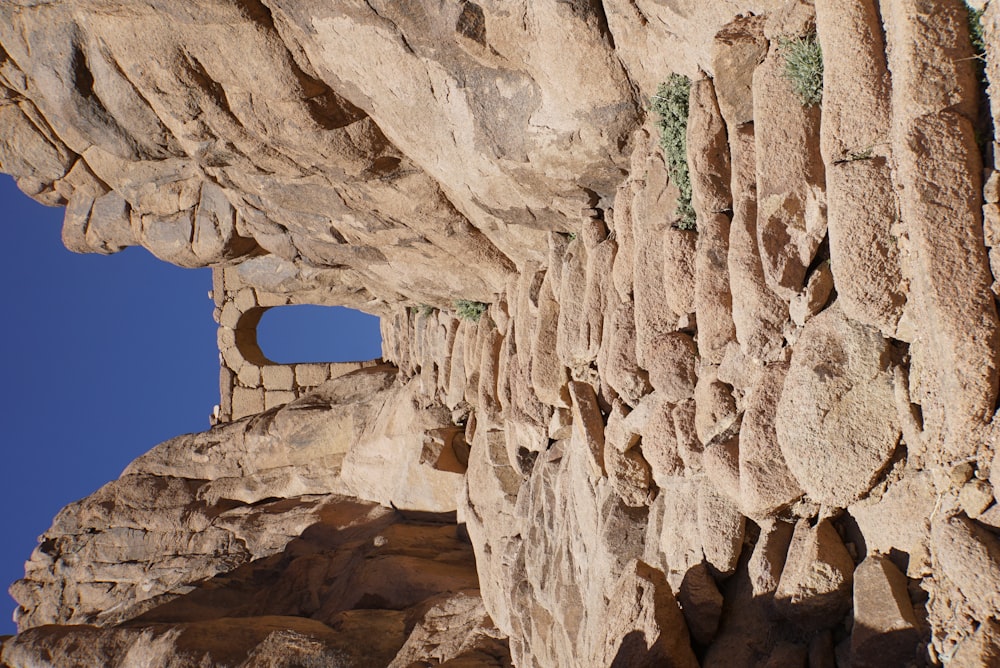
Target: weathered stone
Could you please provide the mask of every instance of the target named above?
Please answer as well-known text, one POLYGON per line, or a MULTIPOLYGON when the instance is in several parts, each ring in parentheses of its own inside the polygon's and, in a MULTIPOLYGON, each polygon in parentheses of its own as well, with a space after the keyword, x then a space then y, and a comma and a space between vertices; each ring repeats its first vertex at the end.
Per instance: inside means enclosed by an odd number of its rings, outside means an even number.
POLYGON ((735 504, 717 491, 711 483, 706 481, 699 489, 698 498, 698 525, 705 559, 716 571, 723 575, 729 575, 734 571, 742 549, 745 527, 745 519, 735 504))
POLYGON ((737 340, 747 356, 765 361, 777 359, 784 342, 783 329, 788 317, 788 306, 767 287, 758 244, 757 223, 755 137, 752 123, 737 128, 729 124, 730 147, 732 159, 733 216, 730 227, 728 253, 728 266, 732 299, 732 313, 737 340))
POLYGON ((597 403, 596 395, 593 388, 589 384, 572 380, 569 384, 569 390, 572 401, 573 421, 574 427, 573 438, 588 454, 587 460, 590 466, 591 474, 597 477, 604 475, 605 448, 604 421, 597 403))
POLYGON ((232 411, 234 419, 236 419, 264 411, 264 391, 262 388, 258 389, 251 389, 243 387, 237 387, 233 389, 232 411))
POLYGON ((659 547, 663 554, 667 570, 667 577, 673 589, 679 589, 688 570, 704 560, 698 520, 698 504, 700 483, 695 480, 677 477, 670 480, 668 484, 663 486, 658 498, 664 505, 661 533, 659 537, 659 547))
POLYGON ((827 231, 825 184, 825 170, 819 149, 820 106, 803 105, 784 72, 785 57, 780 47, 771 51, 753 74, 753 101, 757 192, 756 239, 765 281, 769 289, 787 302, 804 290, 806 271, 827 231))
POLYGON ((754 596, 762 596, 774 593, 777 589, 785 564, 789 546, 793 536, 794 526, 790 523, 779 521, 770 521, 762 524, 759 536, 748 564, 748 572, 754 596))
POLYGON ((648 368, 650 383, 665 400, 671 403, 677 403, 694 396, 697 379, 696 372, 697 350, 691 337, 680 332, 674 332, 655 338, 651 343, 651 355, 648 368))
POLYGON ((688 627, 694 640, 703 645, 709 645, 716 633, 722 616, 724 599, 705 564, 698 564, 687 571, 681 584, 678 596, 688 627))
POLYGON ((672 667, 693 667, 699 665, 690 647, 684 619, 669 585, 661 572, 637 560, 627 567, 610 597, 611 604, 608 614, 609 625, 605 633, 603 659, 599 665, 658 665, 672 667))
POLYGON ((857 523, 869 552, 889 554, 894 550, 904 553, 908 556, 907 563, 897 565, 903 567, 908 577, 916 579, 930 572, 930 557, 929 548, 930 524, 929 520, 938 504, 938 496, 930 474, 925 472, 894 482, 877 498, 866 499, 849 506, 848 511, 857 523))
POLYGON ((981 221, 982 167, 971 119, 976 117, 976 87, 968 29, 968 10, 964 3, 952 0, 936 4, 933 13, 917 0, 905 0, 883 9, 889 69, 892 73, 892 123, 891 142, 900 203, 900 217, 906 233, 901 275, 909 282, 907 313, 914 330, 903 339, 913 341, 910 352, 914 364, 921 369, 919 390, 911 393, 922 407, 923 436, 934 462, 951 463, 977 454, 984 422, 990 420, 996 406, 997 386, 998 321, 981 221), (938 184, 949 184, 943 192, 938 184))
POLYGON ((850 320, 834 305, 807 323, 796 345, 775 417, 775 430, 786 464, 811 499, 834 506, 844 507, 867 493, 895 450, 900 433, 896 415, 891 377, 887 371, 890 352, 888 344, 877 331, 850 320))
POLYGON ((854 564, 832 524, 826 520, 821 520, 813 527, 808 520, 800 520, 796 525, 774 600, 777 608, 785 618, 799 626, 808 629, 817 629, 832 626, 840 621, 850 607, 854 564))
POLYGON ((694 395, 697 410, 696 415, 696 427, 698 436, 703 444, 708 444, 714 439, 728 430, 734 423, 737 417, 736 403, 729 386, 717 380, 717 370, 704 364, 699 371, 699 376, 694 395))
POLYGON ((265 392, 265 410, 286 404, 296 399, 296 395, 294 392, 281 390, 269 390, 265 392))
POLYGON ((789 308, 789 314, 792 320, 796 325, 801 326, 810 318, 817 314, 825 307, 834 288, 834 278, 828 263, 823 262, 810 274, 803 292, 792 298, 789 308))
POLYGON ((637 406, 642 397, 651 391, 647 372, 640 368, 637 360, 634 315, 632 302, 619 302, 613 312, 608 312, 599 365, 602 370, 602 377, 629 406, 637 406))
POLYGON ((695 256, 695 307, 698 325, 698 351, 701 358, 708 364, 721 364, 727 344, 737 340, 732 311, 733 298, 731 293, 727 260, 731 222, 728 214, 717 213, 698 220, 698 237, 695 256))
POLYGON ((326 381, 329 375, 329 369, 326 365, 316 364, 299 364, 294 367, 295 381, 300 387, 314 387, 326 381))
MULTIPOLYGON (((696 255, 697 233, 692 230, 683 230, 673 227, 669 227, 663 232, 662 251, 664 299, 671 312, 681 317, 695 312, 696 276, 696 255)), ((651 364, 655 356, 654 352, 647 361, 651 364)))
POLYGON ((688 161, 691 177, 693 207, 699 215, 699 234, 703 234, 702 223, 714 214, 730 210, 732 205, 730 189, 731 170, 725 126, 719 107, 713 79, 703 78, 692 82, 689 103, 687 134, 688 161))
MULTIPOLYGON (((269 390, 292 390, 295 382, 295 375, 298 370, 293 370, 293 367, 282 365, 270 365, 261 367, 260 372, 262 377, 264 387, 269 390)), ((309 385, 318 385, 318 382, 306 384, 309 385)))
POLYGON ((786 464, 775 433, 774 420, 784 385, 787 365, 773 364, 766 367, 758 382, 745 399, 745 410, 739 435, 739 461, 740 509, 751 518, 758 519, 774 515, 778 510, 789 505, 802 495, 802 491, 786 464))
POLYGON ((916 659, 920 633, 918 623, 908 594, 905 576, 883 555, 871 554, 854 571, 854 621, 851 637, 851 665, 860 668, 883 666, 887 664, 903 665, 916 659))
POLYGON ((993 489, 989 482, 976 479, 964 485, 961 489, 959 495, 959 502, 963 511, 972 519, 977 519, 994 501, 993 489))
POLYGON ((767 52, 767 44, 763 34, 763 17, 751 16, 738 18, 723 27, 715 37, 712 47, 712 61, 719 107, 730 133, 740 125, 753 121, 753 100, 752 87, 754 71, 767 52))

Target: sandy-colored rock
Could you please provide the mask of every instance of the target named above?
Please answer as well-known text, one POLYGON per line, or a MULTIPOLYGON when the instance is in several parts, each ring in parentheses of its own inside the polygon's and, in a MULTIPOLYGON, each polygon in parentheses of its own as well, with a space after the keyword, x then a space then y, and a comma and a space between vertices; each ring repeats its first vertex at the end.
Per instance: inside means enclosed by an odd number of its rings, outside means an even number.
POLYGON ((765 281, 769 289, 788 302, 804 289, 806 273, 827 230, 825 183, 825 168, 819 150, 820 106, 802 104, 784 73, 785 59, 780 48, 770 48, 766 58, 753 72, 753 101, 757 194, 756 240, 765 281))
POLYGON ((745 409, 739 435, 739 462, 740 508, 747 516, 757 519, 771 516, 800 497, 802 490, 786 464, 775 432, 774 421, 784 385, 787 368, 786 364, 773 364, 766 367, 758 382, 745 398, 745 409))
POLYGON ((644 459, 648 462, 653 479, 659 484, 664 483, 670 476, 682 475, 685 465, 680 453, 676 427, 673 417, 672 406, 655 393, 646 396, 633 413, 629 415, 629 424, 639 431, 644 459), (640 423, 639 415, 643 416, 640 423))
POLYGON ((725 125, 720 111, 713 79, 697 79, 691 83, 687 137, 688 159, 692 189, 692 206, 702 218, 708 218, 711 214, 731 211, 732 201, 730 190, 731 171, 725 125))
POLYGON ((872 0, 844 4, 831 0, 816 0, 816 27, 823 50, 823 107, 820 148, 827 166, 872 149, 879 155, 885 155, 890 121, 889 110, 890 81, 886 61, 884 37, 877 3, 872 0))
POLYGON ((775 417, 775 431, 785 462, 803 489, 812 499, 833 506, 843 507, 860 498, 868 491, 887 464, 898 443, 900 431, 896 417, 891 378, 887 371, 890 355, 889 345, 877 331, 848 319, 835 305, 809 321, 804 328, 795 348, 775 417))
POLYGON ((547 274, 540 289, 538 322, 531 348, 532 353, 531 376, 533 390, 541 402, 557 407, 569 408, 569 399, 567 386, 568 375, 556 352, 558 332, 558 323, 559 303, 552 297, 549 273, 547 274))
POLYGON ((716 34, 712 47, 712 65, 715 75, 716 93, 720 110, 731 134, 741 125, 753 121, 753 72, 767 52, 767 44, 763 34, 764 19, 753 15, 737 18, 725 26, 716 34))
POLYGON ((748 564, 748 572, 754 596, 762 596, 774 593, 777 589, 786 560, 789 547, 793 536, 794 526, 786 522, 764 522, 761 527, 760 534, 748 564))
POLYGON ((697 662, 691 650, 684 621, 672 591, 661 572, 637 560, 622 575, 611 597, 612 604, 608 616, 611 623, 606 632, 602 665, 661 666, 696 666, 697 662))
POLYGON ((699 371, 699 375, 694 394, 696 409, 696 426, 698 437, 703 444, 707 444, 726 432, 733 426, 737 416, 736 402, 732 394, 732 388, 717 379, 717 369, 704 364, 699 371))
POLYGON ((705 564, 698 564, 687 571, 681 584, 678 599, 693 639, 701 645, 708 645, 714 637, 718 629, 723 610, 724 599, 705 564))
POLYGON ((774 600, 777 610, 792 623, 807 629, 817 629, 832 626, 840 621, 850 607, 854 564, 832 524, 826 520, 820 520, 815 526, 811 526, 808 520, 800 520, 796 525, 774 600))
POLYGON ((917 579, 929 572, 930 566, 929 542, 930 532, 930 519, 938 502, 938 496, 930 473, 920 473, 892 483, 878 498, 869 498, 849 506, 848 511, 857 523, 869 552, 888 554, 894 549, 907 555, 907 563, 896 565, 904 567, 908 577, 917 579))
POLYGON ((699 220, 695 257, 695 309, 698 325, 698 351, 702 359, 711 364, 721 363, 727 344, 736 340, 736 335, 732 312, 733 298, 730 289, 727 259, 729 250, 730 216, 724 213, 717 213, 699 220))
POLYGON ((807 320, 820 312, 826 305, 834 288, 834 278, 829 263, 821 262, 819 266, 809 274, 804 291, 792 298, 789 307, 789 314, 792 321, 801 328, 807 320))
POLYGON ((732 298, 732 312, 737 340, 747 356, 762 360, 772 360, 777 358, 783 345, 783 329, 788 317, 788 306, 773 293, 766 283, 758 242, 757 228, 758 208, 756 197, 756 168, 754 127, 750 124, 735 128, 728 120, 732 169, 733 216, 730 227, 728 256, 728 266, 732 298))
MULTIPOLYGON (((662 259, 663 267, 664 300, 671 311, 681 317, 695 312, 696 253, 697 235, 695 231, 678 229, 672 226, 664 231, 662 243, 663 247, 662 259)), ((649 363, 654 358, 654 354, 650 356, 649 363)))
POLYGON ((854 621, 851 637, 851 665, 860 668, 882 666, 889 664, 903 665, 916 659, 920 630, 907 589, 905 576, 883 555, 871 554, 854 571, 854 621))
POLYGON ((972 612, 978 620, 995 615, 1000 605, 1000 592, 997 585, 1000 580, 1000 543, 994 536, 963 516, 959 515, 949 518, 940 518, 932 522, 931 541, 931 551, 935 564, 940 570, 940 574, 946 577, 958 591, 951 589, 952 594, 960 592, 958 600, 972 612))
POLYGON ((699 481, 679 477, 671 479, 670 484, 663 486, 657 499, 664 507, 661 533, 659 537, 659 547, 664 556, 667 576, 672 588, 679 590, 685 574, 694 566, 703 562, 703 552, 698 521, 699 481))
POLYGON ((606 314, 605 336, 602 341, 602 349, 598 364, 602 370, 602 377, 615 392, 629 405, 635 407, 643 397, 652 390, 647 372, 640 368, 637 360, 634 312, 631 301, 618 303, 613 311, 606 314))
POLYGON ((698 527, 706 562, 722 575, 729 575, 734 571, 742 549, 745 527, 745 519, 735 504, 716 490, 711 482, 705 481, 698 490, 698 527))
POLYGON ((706 446, 702 455, 702 463, 706 474, 712 480, 713 484, 735 504, 739 504, 741 490, 739 464, 739 437, 734 435, 728 438, 720 438, 706 446))
POLYGON ((993 489, 989 482, 977 479, 969 482, 962 487, 959 494, 959 504, 968 517, 972 519, 976 519, 993 503, 994 499, 993 489))
POLYGON ((914 330, 910 336, 913 363, 921 368, 920 386, 910 394, 922 407, 924 436, 936 461, 951 463, 976 454, 984 422, 992 418, 997 396, 997 348, 998 324, 981 222, 982 166, 972 121, 976 116, 976 93, 966 5, 956 1, 940 2, 931 13, 919 2, 906 0, 883 10, 889 67, 892 72, 892 151, 896 162, 895 181, 900 189, 900 215, 905 234, 901 273, 909 283, 907 312, 914 330), (949 185, 944 192, 938 188, 943 182, 949 185))
MULTIPOLYGON (((592 476, 599 477, 605 474, 605 446, 604 423, 593 387, 586 383, 572 380, 569 384, 569 390, 572 401, 573 421, 574 426, 573 435, 573 443, 584 449, 587 454, 587 459, 592 476)), ((628 466, 625 462, 619 461, 620 466, 628 466)))
POLYGON ((697 379, 696 372, 697 350, 694 342, 689 335, 679 332, 674 332, 655 338, 650 345, 651 356, 648 368, 650 382, 655 390, 669 403, 678 403, 694 396, 697 379))
MULTIPOLYGON (((23 633, 0 642, 4 665, 415 665, 564 667, 616 665, 791 666, 902 663, 907 643, 935 665, 990 665, 997 644, 998 507, 996 272, 1000 266, 1000 192, 992 152, 975 146, 992 111, 979 102, 965 4, 957 0, 836 3, 829 0, 607 0, 602 3, 211 1, 195 3, 27 2, 0 3, 0 167, 39 202, 65 206, 64 245, 81 252, 111 253, 136 244, 179 266, 210 267, 221 370, 214 430, 170 440, 133 462, 122 476, 59 514, 14 587, 23 633), (382 362, 271 365, 255 342, 264 309, 303 303, 344 305, 382 316, 382 362), (649 99, 673 72, 692 77, 686 144, 697 230, 674 229, 681 180, 669 177, 649 99), (809 32, 815 23, 825 62, 823 104, 803 109, 785 80, 782 40, 809 32), (490 304, 478 323, 455 318, 457 299, 490 304)), ((988 3, 983 25, 993 89, 1000 55, 1000 8, 988 3)))
POLYGON ((994 619, 987 619, 979 628, 972 637, 959 644, 948 665, 958 668, 975 668, 997 664, 1000 660, 1000 624, 994 619))
MULTIPOLYGON (((666 287, 665 240, 673 217, 679 191, 669 180, 666 167, 659 149, 653 145, 644 165, 645 175, 644 187, 637 193, 632 204, 632 232, 634 240, 633 279, 636 355, 639 364, 648 369, 655 355, 652 346, 658 336, 674 331, 678 317, 684 314, 673 311, 677 300, 671 300, 666 287)), ((682 272, 688 275, 693 300, 693 269, 689 263, 690 272, 682 272)), ((689 236, 684 238, 693 249, 694 239, 689 236)))

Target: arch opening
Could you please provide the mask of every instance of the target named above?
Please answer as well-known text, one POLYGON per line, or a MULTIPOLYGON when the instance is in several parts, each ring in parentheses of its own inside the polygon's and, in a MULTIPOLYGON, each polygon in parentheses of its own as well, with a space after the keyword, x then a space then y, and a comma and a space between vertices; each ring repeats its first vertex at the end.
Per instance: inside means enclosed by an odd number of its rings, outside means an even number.
POLYGON ((366 361, 381 357, 381 334, 379 318, 353 309, 339 306, 292 305, 258 309, 257 313, 246 313, 254 322, 241 322, 237 332, 237 337, 253 337, 254 341, 243 341, 242 349, 256 350, 264 364, 293 364, 319 362, 343 362, 366 361))

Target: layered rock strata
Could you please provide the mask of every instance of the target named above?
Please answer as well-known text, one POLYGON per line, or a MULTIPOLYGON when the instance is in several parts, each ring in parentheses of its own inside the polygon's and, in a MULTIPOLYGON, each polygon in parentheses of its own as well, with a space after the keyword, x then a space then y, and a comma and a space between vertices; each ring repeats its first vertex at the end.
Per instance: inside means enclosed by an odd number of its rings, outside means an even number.
MULTIPOLYGON (((40 201, 68 205, 63 239, 74 250, 110 252, 136 243, 181 266, 216 266, 224 402, 213 430, 167 442, 133 463, 121 478, 60 513, 14 588, 21 634, 3 642, 2 661, 23 666, 44 655, 121 663, 140 660, 256 666, 300 660, 358 665, 731 666, 989 665, 1000 653, 1000 506, 994 502, 998 341, 995 272, 1000 198, 989 113, 982 114, 966 5, 961 0, 715 2, 704 8, 678 2, 439 3, 236 1, 142 5, 92 0, 0 6, 0 164, 40 201), (383 364, 357 370, 273 366, 247 352, 260 309, 287 303, 347 304, 382 316, 383 364), (676 225, 678 197, 644 101, 674 72, 691 77, 686 146, 696 230, 676 225), (823 52, 823 103, 803 106, 784 70, 788 40, 814 34, 823 52), (489 304, 479 320, 456 317, 458 299, 489 304), (235 619, 247 630, 228 645, 211 639, 235 619)), ((988 76, 996 81, 998 9, 990 2, 983 16, 988 76)))

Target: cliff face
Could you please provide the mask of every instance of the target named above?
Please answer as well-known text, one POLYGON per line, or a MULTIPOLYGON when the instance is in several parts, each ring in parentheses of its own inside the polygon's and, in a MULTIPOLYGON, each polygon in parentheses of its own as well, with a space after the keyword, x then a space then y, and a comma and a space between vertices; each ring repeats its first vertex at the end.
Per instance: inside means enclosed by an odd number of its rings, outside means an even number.
MULTIPOLYGON (((998 369, 999 179, 993 167, 995 121, 977 76, 968 8, 961 0, 690 2, 340 2, 217 0, 210 2, 15 2, 0 5, 0 165, 41 202, 67 205, 64 240, 72 250, 109 253, 135 243, 180 266, 216 266, 224 402, 214 429, 161 444, 92 496, 61 511, 14 587, 21 633, 2 644, 6 665, 287 665, 748 666, 989 665, 1000 656, 1000 506, 994 503, 998 369), (248 353, 259 309, 301 302, 350 305, 382 316, 384 362, 357 369, 280 367, 248 353), (822 48, 822 103, 804 101, 788 70, 789 52, 812 36, 822 48), (665 151, 648 100, 668 100, 673 73, 686 75, 684 125, 665 151), (456 299, 489 304, 480 319, 456 315, 456 299)), ((987 76, 996 81, 998 9, 989 3, 982 18, 987 76)))

